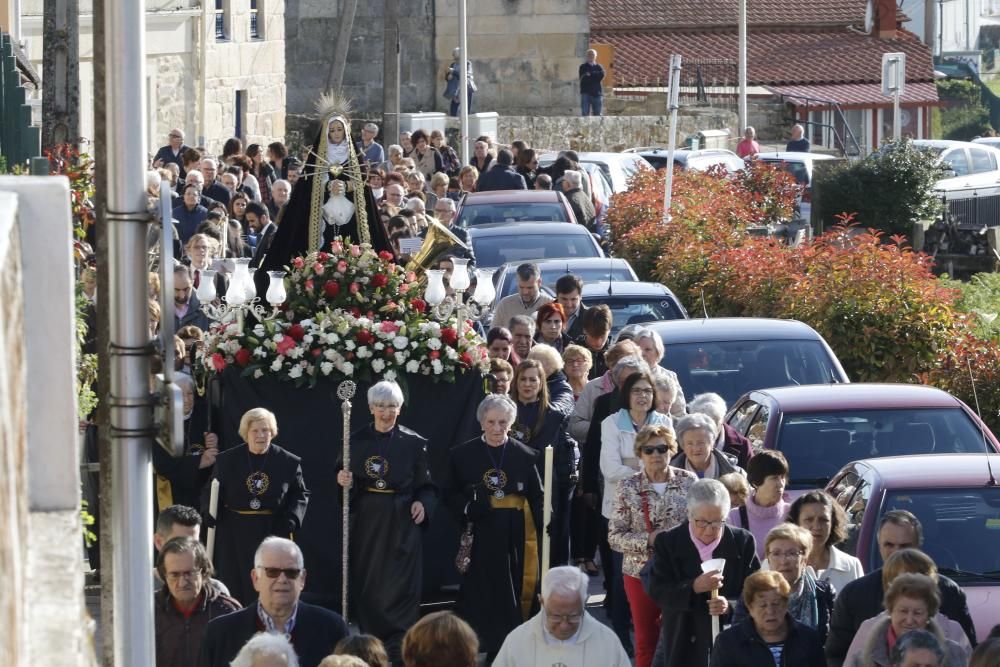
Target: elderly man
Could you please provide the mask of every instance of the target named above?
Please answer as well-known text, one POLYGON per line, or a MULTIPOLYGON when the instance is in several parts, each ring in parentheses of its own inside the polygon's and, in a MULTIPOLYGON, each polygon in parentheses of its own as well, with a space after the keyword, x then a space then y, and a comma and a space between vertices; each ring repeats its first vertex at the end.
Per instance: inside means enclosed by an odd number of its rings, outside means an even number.
POLYGON ((154 595, 156 667, 190 667, 197 660, 207 624, 212 620, 239 610, 241 606, 238 602, 211 585, 212 565, 204 548, 196 537, 180 536, 171 539, 161 546, 157 562, 157 572, 166 585, 154 595))
POLYGON ((228 206, 232 192, 216 180, 218 175, 218 162, 213 158, 207 157, 202 159, 200 166, 200 170, 204 178, 204 184, 203 191, 206 196, 214 200, 222 203, 228 206))
POLYGON ((259 596, 258 601, 243 610, 215 620, 209 623, 200 652, 199 667, 228 667, 243 645, 257 632, 272 632, 289 635, 302 667, 317 667, 324 657, 334 652, 335 645, 349 634, 347 625, 341 616, 324 608, 301 602, 299 598, 305 584, 306 574, 302 552, 292 540, 272 536, 264 539, 255 553, 254 568, 251 572, 252 583, 259 596))
POLYGON ((497 303, 492 320, 492 326, 508 326, 513 316, 518 315, 533 315, 538 309, 552 301, 550 297, 540 291, 542 283, 540 269, 536 263, 525 263, 518 266, 516 270, 517 286, 518 292, 503 298, 497 303))
MULTIPOLYGON (((476 260, 470 236, 467 229, 453 225, 456 213, 456 206, 454 200, 446 197, 437 200, 434 206, 434 217, 464 244, 464 248, 453 244, 447 253, 456 257, 468 259, 468 265, 470 269, 475 268, 476 260)), ((426 237, 426 228, 421 235, 426 237)))
POLYGON ((582 225, 592 232, 595 231, 596 212, 590 197, 582 189, 582 172, 574 170, 566 170, 561 181, 562 191, 569 203, 577 223, 582 225))
POLYGON ((191 184, 184 187, 182 204, 172 208, 172 216, 175 221, 180 243, 185 246, 188 241, 195 233, 198 227, 208 217, 208 209, 200 203, 202 196, 197 185, 191 184))
POLYGON ((597 52, 591 49, 586 52, 585 61, 579 68, 579 76, 582 116, 601 116, 603 108, 603 89, 602 82, 605 76, 604 68, 597 61, 597 52))
POLYGON ((211 206, 217 202, 204 194, 204 177, 200 171, 196 170, 190 170, 187 173, 182 184, 179 184, 178 191, 182 197, 185 189, 189 185, 195 185, 199 193, 199 205, 208 210, 211 206))
POLYGON ((523 176, 513 168, 513 155, 509 149, 500 149, 493 165, 479 176, 476 187, 477 192, 508 190, 528 190, 527 185, 523 176))
POLYGON ((535 344, 534 337, 536 329, 535 320, 531 317, 527 315, 516 315, 509 319, 509 326, 512 336, 512 345, 513 351, 517 354, 520 359, 525 359, 528 355, 535 344))
POLYGON ((786 151, 791 152, 810 152, 810 141, 804 137, 804 127, 798 123, 792 127, 791 134, 791 139, 786 146, 786 151))
POLYGON ((378 135, 379 129, 376 124, 369 122, 364 125, 361 132, 362 137, 361 146, 361 151, 369 165, 375 166, 379 165, 386 160, 385 152, 381 144, 375 141, 376 136, 378 135))
POLYGON ((267 204, 270 216, 273 220, 277 218, 281 210, 290 198, 291 190, 291 185, 287 180, 279 179, 274 182, 271 187, 271 199, 267 204))
MULTIPOLYGON (((828 665, 842 665, 852 641, 862 622, 879 614, 883 609, 883 594, 882 569, 879 568, 845 585, 836 598, 825 649, 828 665)), ((880 517, 877 539, 880 555, 883 562, 897 551, 907 548, 918 549, 922 544, 922 527, 916 516, 905 510, 890 510, 880 517)), ((969 612, 965 593, 954 581, 939 573, 937 577, 938 590, 940 597, 940 613, 961 625, 972 645, 976 645, 975 629, 969 612)))
POLYGON ((550 569, 542 583, 541 606, 539 613, 512 631, 504 641, 493 665, 497 667, 519 667, 529 665, 572 665, 576 667, 628 667, 631 663, 621 643, 612 630, 591 616, 585 609, 589 578, 576 567, 562 566, 550 569))
POLYGON ((183 161, 183 155, 184 151, 190 148, 184 144, 184 133, 181 129, 175 128, 168 133, 168 145, 160 147, 154 157, 152 167, 164 167, 169 163, 176 164, 180 172, 182 179, 186 173, 183 161))
POLYGON ((385 187, 385 201, 383 205, 388 215, 393 216, 399 213, 404 204, 404 191, 403 187, 397 183, 392 183, 385 187))

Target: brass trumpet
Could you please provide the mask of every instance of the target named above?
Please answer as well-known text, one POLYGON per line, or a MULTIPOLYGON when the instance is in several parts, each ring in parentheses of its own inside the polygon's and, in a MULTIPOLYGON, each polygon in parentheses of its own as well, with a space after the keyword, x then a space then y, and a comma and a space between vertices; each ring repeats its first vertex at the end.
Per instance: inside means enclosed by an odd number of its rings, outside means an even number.
POLYGON ((440 257, 453 247, 468 248, 465 244, 460 240, 441 223, 434 219, 430 219, 428 225, 425 237, 420 249, 410 260, 405 267, 407 271, 413 271, 421 277, 421 283, 425 282, 424 273, 429 269, 433 268, 440 257))

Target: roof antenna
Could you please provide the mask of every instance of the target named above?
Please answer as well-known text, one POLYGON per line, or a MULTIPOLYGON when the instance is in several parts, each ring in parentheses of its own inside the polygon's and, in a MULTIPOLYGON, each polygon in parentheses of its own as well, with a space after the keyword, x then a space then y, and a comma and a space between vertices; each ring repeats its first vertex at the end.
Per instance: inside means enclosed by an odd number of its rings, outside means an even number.
POLYGON ((986 460, 986 464, 988 469, 989 479, 987 486, 997 487, 998 483, 993 473, 990 460, 991 448, 985 434, 985 427, 982 419, 980 407, 978 399, 978 395, 971 366, 971 361, 967 358, 966 360, 975 401, 977 415, 979 418, 980 431, 987 451, 986 460))
POLYGON ((701 297, 701 303, 703 310, 704 319, 709 319, 709 315, 708 315, 706 302, 703 287, 700 291, 701 297))

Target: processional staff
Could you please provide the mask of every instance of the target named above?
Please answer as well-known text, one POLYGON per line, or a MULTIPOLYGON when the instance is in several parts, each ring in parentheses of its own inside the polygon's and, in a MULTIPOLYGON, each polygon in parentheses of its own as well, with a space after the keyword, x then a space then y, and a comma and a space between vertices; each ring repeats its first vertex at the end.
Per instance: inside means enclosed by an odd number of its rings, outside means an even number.
MULTIPOLYGON (((349 547, 349 508, 351 485, 346 485, 342 487, 343 496, 342 535, 342 615, 346 622, 348 615, 348 597, 349 547)), ((343 417, 343 467, 344 471, 350 471, 350 444, 352 399, 355 394, 356 386, 353 381, 345 380, 337 388, 337 397, 341 399, 341 406, 343 417)))

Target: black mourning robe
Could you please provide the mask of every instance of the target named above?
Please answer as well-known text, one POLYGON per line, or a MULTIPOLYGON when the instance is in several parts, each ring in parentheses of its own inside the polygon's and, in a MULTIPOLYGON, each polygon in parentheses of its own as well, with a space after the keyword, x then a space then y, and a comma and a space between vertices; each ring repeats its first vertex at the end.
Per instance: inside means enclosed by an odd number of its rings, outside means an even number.
POLYGON ((485 473, 501 461, 502 447, 490 448, 482 438, 476 438, 454 448, 451 452, 447 496, 448 504, 464 528, 469 520, 474 526, 470 568, 461 578, 459 597, 456 610, 478 633, 481 649, 494 657, 507 635, 536 612, 541 542, 543 487, 535 466, 537 454, 533 449, 509 437, 500 469, 507 475, 503 499, 496 499, 484 481, 485 473), (509 505, 515 502, 528 506, 530 517, 524 510, 496 505, 509 505))
MULTIPOLYGON (((234 597, 246 606, 255 601, 257 596, 250 579, 255 551, 263 539, 269 536, 291 538, 302 524, 308 503, 309 493, 305 485, 299 457, 272 443, 263 455, 252 454, 245 443, 218 454, 213 475, 220 483, 218 515, 216 521, 214 564, 217 578, 224 582, 234 597), (261 495, 252 495, 248 488, 248 480, 252 473, 260 471, 268 476, 268 486, 261 495), (261 507, 254 509, 250 503, 253 498, 259 499, 261 507)), ((207 484, 203 493, 203 516, 207 517, 211 484, 207 484)))
MULTIPOLYGON (((387 434, 376 431, 372 423, 351 434, 350 468, 354 478, 350 498, 351 524, 350 531, 350 601, 361 632, 377 636, 397 658, 403 635, 418 620, 423 571, 422 552, 423 531, 429 526, 437 495, 427 465, 427 439, 399 424, 387 434), (417 526, 411 517, 411 504, 419 500, 425 508, 425 519, 417 526), (380 462, 375 457, 381 457, 388 462, 388 467, 375 472, 373 464, 380 462), (386 487, 380 490, 376 485, 380 478, 386 487)), ((341 456, 336 469, 342 469, 344 460, 341 456)))
POLYGON ((199 507, 202 490, 212 475, 212 468, 199 468, 202 453, 205 449, 205 433, 208 429, 206 417, 207 407, 204 401, 196 399, 194 409, 191 416, 183 422, 185 448, 182 456, 174 458, 159 445, 153 447, 152 454, 154 472, 155 508, 157 514, 168 506, 177 504, 195 508, 199 507))

